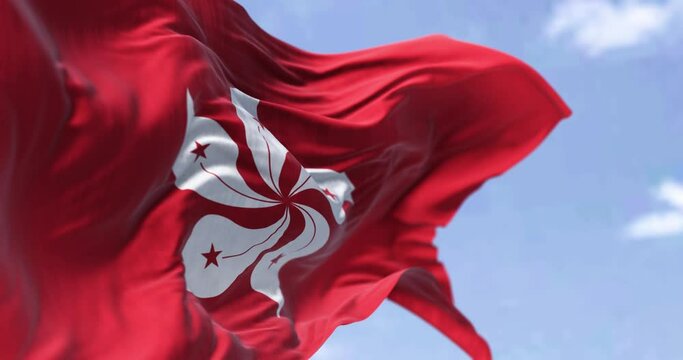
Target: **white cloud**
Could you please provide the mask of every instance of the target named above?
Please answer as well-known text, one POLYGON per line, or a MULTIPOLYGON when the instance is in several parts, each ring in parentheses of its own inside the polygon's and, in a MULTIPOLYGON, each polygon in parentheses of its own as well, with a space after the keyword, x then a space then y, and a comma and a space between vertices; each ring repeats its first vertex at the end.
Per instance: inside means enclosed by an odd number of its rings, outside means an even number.
POLYGON ((666 180, 659 185, 654 191, 654 197, 660 201, 668 203, 672 208, 664 211, 659 211, 646 214, 638 218, 626 227, 626 235, 631 238, 637 239, 662 237, 678 235, 683 235, 683 184, 672 180, 666 180))
POLYGON ((679 211, 669 211, 665 212, 662 212, 647 214, 636 220, 627 227, 627 234, 632 238, 645 238, 662 237, 683 234, 683 212, 679 211))
POLYGON ((546 26, 546 35, 553 40, 565 36, 571 39, 574 45, 590 56, 598 56, 610 50, 637 46, 651 41, 674 30, 672 25, 676 22, 683 19, 683 0, 669 0, 665 2, 657 2, 638 0, 564 0, 556 6, 552 15, 546 26))
POLYGON ((661 200, 668 203, 673 206, 683 211, 683 184, 677 182, 672 180, 665 180, 659 187, 656 191, 656 197, 661 200))

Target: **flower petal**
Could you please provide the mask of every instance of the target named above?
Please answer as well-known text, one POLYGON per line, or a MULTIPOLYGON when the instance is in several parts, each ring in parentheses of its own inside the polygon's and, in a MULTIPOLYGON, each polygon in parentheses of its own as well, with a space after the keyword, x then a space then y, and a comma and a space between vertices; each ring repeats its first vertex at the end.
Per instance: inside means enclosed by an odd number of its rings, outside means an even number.
POLYGON ((243 122, 245 127, 247 144, 251 151, 258 171, 266 184, 274 191, 281 196, 284 196, 279 188, 279 180, 288 150, 258 121, 257 108, 259 100, 248 95, 235 88, 231 88, 231 97, 238 116, 243 122))
POLYGON ((285 210, 283 216, 269 227, 258 229, 245 228, 224 217, 216 215, 209 215, 202 217, 193 229, 191 234, 182 251, 182 256, 185 267, 185 277, 188 290, 200 298, 214 297, 224 292, 244 270, 254 262, 261 252, 275 245, 287 229, 290 221, 289 210, 285 210), (221 252, 217 258, 217 265, 209 264, 204 254, 211 250, 221 252))
POLYGON ((330 228, 328 223, 324 216, 314 209, 304 205, 297 204, 295 207, 300 211, 304 218, 305 224, 302 233, 296 238, 280 248, 264 254, 260 261, 257 263, 252 273, 251 284, 253 289, 267 296, 278 304, 277 314, 279 317, 285 300, 280 287, 279 272, 284 265, 290 261, 299 258, 310 255, 321 249, 328 241, 330 234, 330 228))
POLYGON ((181 149, 172 169, 176 179, 175 183, 178 188, 192 190, 209 200, 226 205, 247 208, 260 208, 278 205, 278 201, 270 199, 254 191, 247 185, 237 169, 238 146, 217 121, 208 118, 195 116, 192 97, 187 93, 187 107, 188 115, 186 133, 181 149), (198 153, 198 147, 203 147, 202 152, 198 153))

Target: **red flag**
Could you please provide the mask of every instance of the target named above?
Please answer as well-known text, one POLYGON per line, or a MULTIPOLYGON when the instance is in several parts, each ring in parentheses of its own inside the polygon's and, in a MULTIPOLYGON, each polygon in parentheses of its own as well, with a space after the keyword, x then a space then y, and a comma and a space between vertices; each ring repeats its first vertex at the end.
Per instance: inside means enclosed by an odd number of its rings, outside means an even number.
POLYGON ((491 359, 489 347, 453 304, 448 278, 432 243, 436 227, 445 225, 465 198, 490 177, 500 174, 533 150, 569 110, 547 83, 526 64, 497 51, 436 36, 334 56, 308 53, 277 40, 258 28, 239 5, 229 1, 121 1, 115 2, 6 0, 0 3, 0 219, 0 314, 3 326, 0 347, 3 358, 299 358, 312 356, 337 326, 365 319, 388 297, 431 323, 476 359, 491 359))

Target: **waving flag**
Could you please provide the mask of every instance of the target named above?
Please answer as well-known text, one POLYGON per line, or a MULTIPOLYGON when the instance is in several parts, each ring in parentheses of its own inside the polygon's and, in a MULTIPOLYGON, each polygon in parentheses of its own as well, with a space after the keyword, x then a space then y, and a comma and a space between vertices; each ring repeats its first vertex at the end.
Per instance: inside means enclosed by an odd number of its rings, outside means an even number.
POLYGON ((155 1, 126 0, 107 3, 77 0, 0 1, 0 306, 2 358, 142 358, 146 359, 265 358, 291 359, 310 357, 338 326, 367 318, 386 298, 391 299, 433 324, 475 359, 491 359, 489 347, 453 304, 448 278, 432 243, 436 227, 447 224, 463 200, 489 178, 500 174, 533 150, 569 110, 546 82, 528 66, 509 56, 489 49, 436 36, 350 53, 330 55, 311 54, 275 39, 257 27, 238 4, 227 0, 155 1))

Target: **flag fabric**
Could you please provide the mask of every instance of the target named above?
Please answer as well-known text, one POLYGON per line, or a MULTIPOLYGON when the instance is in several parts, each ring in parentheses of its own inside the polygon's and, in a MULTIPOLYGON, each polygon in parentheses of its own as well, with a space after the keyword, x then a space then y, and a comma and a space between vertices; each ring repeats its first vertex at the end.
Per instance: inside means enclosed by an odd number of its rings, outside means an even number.
POLYGON ((448 278, 432 242, 437 227, 447 224, 463 201, 487 179, 500 174, 531 152, 570 110, 536 71, 509 55, 442 36, 431 36, 372 49, 332 55, 313 54, 284 43, 261 30, 238 4, 225 0, 173 0, 97 2, 78 0, 1 0, 0 5, 0 309, 1 323, 0 358, 139 359, 294 359, 311 357, 338 326, 367 318, 386 298, 394 301, 434 325, 474 359, 491 359, 488 345, 454 304, 448 278))

